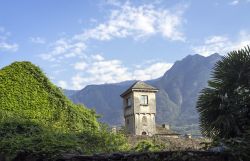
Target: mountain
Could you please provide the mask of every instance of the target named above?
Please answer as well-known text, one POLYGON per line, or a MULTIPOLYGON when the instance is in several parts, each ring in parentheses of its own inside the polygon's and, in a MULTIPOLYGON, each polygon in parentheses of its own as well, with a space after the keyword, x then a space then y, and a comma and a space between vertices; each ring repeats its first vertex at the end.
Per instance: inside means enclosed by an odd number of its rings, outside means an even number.
POLYGON ((200 55, 190 55, 186 57, 182 60, 175 63, 170 70, 169 70, 159 79, 156 81, 150 83, 159 88, 158 96, 157 107, 159 111, 159 114, 157 118, 158 122, 168 122, 179 125, 197 123, 198 121, 198 114, 195 108, 197 98, 200 91, 207 85, 207 81, 209 80, 211 71, 214 65, 222 57, 218 54, 214 54, 208 57, 204 57, 200 55), (165 104, 169 101, 169 105, 165 104))
MULTIPOLYGON (((222 57, 218 54, 214 54, 208 57, 204 57, 200 55, 190 55, 179 61, 175 62, 171 69, 166 72, 163 76, 157 79, 145 81, 147 83, 158 88, 159 92, 157 94, 157 110, 156 119, 157 123, 168 123, 177 126, 182 126, 194 124, 198 125, 198 114, 195 108, 196 101, 199 93, 207 84, 207 82, 210 77, 210 72, 214 65, 222 57)), ((90 85, 70 96, 73 102, 77 103, 81 103, 87 106, 87 107, 95 109, 97 113, 102 115, 101 121, 114 125, 123 124, 123 117, 122 100, 119 95, 135 82, 135 80, 111 84, 94 85, 90 85)))
POLYGON ((121 83, 97 85, 90 85, 85 87, 84 89, 77 92, 70 97, 74 103, 79 103, 83 104, 89 108, 93 108, 96 112, 102 116, 100 120, 109 124, 114 125, 121 124, 123 121, 122 104, 122 100, 120 96, 120 94, 128 88, 135 81, 131 81, 128 83, 121 82, 123 83, 121 83))
POLYGON ((82 130, 86 128, 97 128, 98 124, 95 113, 81 105, 76 105, 71 102, 63 93, 61 89, 52 84, 42 71, 36 66, 29 62, 15 62, 10 65, 5 67, 0 70, 0 122, 8 120, 27 120, 47 126, 61 129, 66 130, 82 130))
POLYGON ((80 90, 74 90, 62 89, 64 94, 65 95, 69 98, 74 94, 80 90))

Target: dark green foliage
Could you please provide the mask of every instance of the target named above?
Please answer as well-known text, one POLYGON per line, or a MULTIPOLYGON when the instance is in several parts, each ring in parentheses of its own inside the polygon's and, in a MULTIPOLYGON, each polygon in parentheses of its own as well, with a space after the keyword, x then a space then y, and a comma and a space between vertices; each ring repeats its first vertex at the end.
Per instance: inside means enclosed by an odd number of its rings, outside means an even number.
POLYGON ((212 138, 216 141, 222 142, 227 145, 238 151, 244 152, 248 151, 249 155, 250 145, 249 139, 250 125, 250 48, 246 47, 245 49, 230 52, 228 55, 223 57, 222 60, 216 63, 212 76, 212 80, 209 81, 209 87, 202 90, 201 94, 197 103, 197 108, 200 114, 200 121, 202 133, 206 136, 212 138))
POLYGON ((57 131, 53 131, 50 129, 46 128, 39 124, 28 121, 14 120, 6 121, 0 123, 0 151, 4 153, 9 159, 14 158, 18 152, 26 152, 30 153, 34 155, 45 155, 49 158, 52 158, 61 153, 71 152, 69 151, 75 152, 81 150, 80 148, 78 149, 77 143, 74 136, 67 133, 61 133, 57 131))
POLYGON ((75 133, 76 132, 68 132, 66 133, 59 130, 52 129, 46 128, 36 123, 28 121, 16 120, 11 120, 0 123, 0 151, 4 153, 9 159, 15 157, 18 152, 27 152, 33 155, 42 156, 52 159, 57 157, 60 155, 69 153, 80 154, 86 154, 101 153, 119 151, 124 151, 128 149, 125 137, 122 135, 118 135, 108 132, 107 128, 102 126, 98 131, 83 131, 75 133))
POLYGON ((132 150, 138 152, 150 152, 161 151, 166 147, 162 144, 156 144, 153 142, 149 140, 143 140, 138 143, 137 144, 132 150))
POLYGON ((29 62, 16 62, 0 70, 0 121, 4 120, 11 117, 13 118, 20 117, 23 119, 28 119, 45 125, 63 129, 66 131, 69 130, 80 131, 87 128, 94 129, 98 128, 98 123, 94 112, 80 105, 75 105, 64 96, 61 90, 51 83, 44 74, 38 67, 34 65, 29 62))
POLYGON ((86 149, 83 151, 88 154, 97 153, 105 153, 118 152, 127 151, 129 148, 128 142, 125 136, 125 135, 119 133, 117 134, 110 132, 107 125, 105 125, 101 124, 100 129, 97 131, 88 131, 82 132, 77 135, 79 139, 83 141, 82 143, 85 147, 86 149))

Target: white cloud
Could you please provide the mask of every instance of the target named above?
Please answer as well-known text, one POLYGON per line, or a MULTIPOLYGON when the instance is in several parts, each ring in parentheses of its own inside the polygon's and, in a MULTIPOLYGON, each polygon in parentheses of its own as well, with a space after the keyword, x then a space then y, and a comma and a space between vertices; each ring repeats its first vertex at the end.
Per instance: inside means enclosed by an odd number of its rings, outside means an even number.
POLYGON ((241 31, 239 35, 239 40, 235 42, 233 42, 233 45, 231 50, 235 50, 240 49, 248 45, 250 46, 250 33, 249 33, 245 31, 241 31))
POLYGON ((250 2, 250 0, 233 0, 228 3, 228 4, 232 6, 237 6, 237 5, 245 3, 245 4, 250 2))
POLYGON ((73 89, 81 89, 85 86, 86 82, 84 78, 84 77, 79 74, 78 74, 72 78, 72 81, 73 89))
POLYGON ((44 38, 40 37, 30 37, 30 41, 33 43, 40 44, 45 44, 46 42, 46 40, 44 38))
POLYGON ((103 56, 99 55, 101 54, 95 54, 97 55, 92 55, 92 58, 95 60, 100 61, 104 60, 103 56))
POLYGON ((9 36, 11 35, 9 31, 8 33, 3 26, 2 28, 0 25, 0 51, 13 52, 14 52, 18 51, 19 45, 16 43, 10 43, 8 40, 9 36))
POLYGON ((161 76, 168 70, 172 67, 173 64, 171 63, 159 62, 157 62, 152 64, 148 67, 144 67, 146 66, 140 68, 140 69, 135 70, 133 74, 133 79, 140 80, 146 80, 153 79, 157 78, 161 76))
POLYGON ((86 72, 90 75, 89 80, 91 80, 91 81, 99 84, 100 83, 113 83, 118 82, 122 80, 126 80, 129 79, 128 72, 126 67, 122 65, 121 61, 117 60, 106 60, 102 59, 104 60, 93 60, 95 61, 91 63, 87 71, 86 72))
POLYGON ((219 53, 222 54, 228 51, 231 44, 230 40, 225 36, 212 36, 205 39, 203 44, 198 46, 192 47, 192 50, 196 53, 204 56, 208 56, 215 53, 219 53))
POLYGON ((51 51, 47 53, 41 54, 39 55, 42 59, 50 61, 60 61, 66 58, 70 58, 78 56, 82 56, 84 55, 83 53, 86 48, 86 46, 84 42, 77 42, 67 39, 60 39, 53 43, 51 47, 51 51))
POLYGON ((51 72, 55 75, 61 74, 66 71, 68 70, 62 68, 61 69, 53 70, 53 72, 51 72))
POLYGON ((105 0, 106 4, 116 6, 120 6, 121 4, 122 3, 118 0, 105 0))
POLYGON ((210 44, 223 42, 227 42, 228 40, 228 38, 224 36, 214 36, 210 37, 205 40, 205 44, 210 44))
POLYGON ((58 82, 58 86, 64 89, 66 89, 68 86, 66 81, 61 80, 59 81, 58 82))
POLYGON ((15 52, 17 51, 19 46, 18 45, 18 44, 14 43, 10 44, 12 43, 3 42, 0 42, 0 50, 4 51, 15 52))
MULTIPOLYGON (((90 84, 116 83, 122 81, 134 79, 139 80, 143 80, 154 79, 159 77, 163 75, 167 70, 171 68, 172 64, 170 63, 150 61, 149 62, 145 64, 137 65, 137 68, 130 68, 125 66, 121 61, 113 59, 114 60, 107 60, 104 58, 98 60, 94 58, 101 55, 96 54, 90 57, 91 60, 86 64, 84 66, 86 65, 84 72, 80 73, 78 73, 74 76, 72 78, 72 87, 75 89, 81 89, 87 85, 90 84)), ((76 64, 80 65, 80 63, 76 63, 76 64)))
POLYGON ((230 2, 229 5, 235 5, 239 4, 239 0, 234 0, 230 2))
POLYGON ((71 37, 58 40, 49 47, 49 51, 40 55, 41 58, 55 63, 59 63, 66 59, 73 58, 79 59, 76 63, 72 65, 76 72, 68 83, 70 85, 75 89, 80 89, 89 84, 114 83, 134 79, 141 80, 154 79, 163 75, 163 74, 173 65, 162 61, 153 61, 140 64, 132 65, 131 67, 124 64, 119 60, 113 59, 109 60, 104 58, 103 55, 98 54, 90 55, 86 53, 87 44, 89 44, 90 40, 107 41, 122 38, 131 38, 135 40, 144 40, 149 37, 159 35, 168 40, 173 41, 185 41, 185 36, 182 30, 183 23, 185 21, 182 16, 187 6, 183 6, 170 9, 155 7, 155 5, 143 5, 135 6, 128 2, 121 4, 115 3, 119 1, 108 1, 113 4, 110 14, 105 21, 101 23, 95 22, 95 26, 75 35, 71 37))
POLYGON ((245 46, 248 45, 250 45, 250 34, 244 31, 241 31, 239 34, 238 39, 235 41, 233 41, 226 36, 220 35, 212 36, 205 39, 203 43, 197 46, 192 47, 192 50, 196 53, 204 56, 208 56, 215 53, 224 54, 225 54, 230 51, 240 49, 245 46))
POLYGON ((160 34, 167 39, 172 40, 184 41, 185 39, 184 34, 180 31, 183 23, 182 13, 183 15, 183 7, 174 11, 165 9, 157 9, 152 5, 142 5, 137 7, 132 5, 128 2, 124 3, 126 4, 120 6, 116 9, 112 10, 110 15, 107 21, 98 25, 91 29, 86 30, 82 33, 74 36, 74 39, 85 41, 90 39, 94 39, 102 41, 109 40, 116 38, 124 38, 130 36, 136 39, 143 37, 146 37, 151 35, 160 34))
MULTIPOLYGON (((185 37, 181 30, 183 22, 182 14, 187 6, 183 6, 171 10, 169 9, 158 9, 153 5, 146 5, 134 6, 128 2, 118 5, 119 1, 110 0, 112 1, 107 1, 107 3, 118 4, 112 6, 114 6, 105 22, 97 24, 94 28, 87 29, 84 31, 69 38, 63 38, 59 39, 55 42, 49 46, 49 51, 41 54, 38 56, 43 59, 54 62, 60 62, 65 59, 72 58, 82 58, 86 56, 84 53, 87 47, 86 45, 89 40, 96 40, 103 41, 112 40, 118 38, 122 38, 131 37, 136 40, 158 34, 169 40, 178 41, 185 41, 185 37)), ((45 40, 39 37, 35 37, 30 40, 37 43, 45 43, 45 40)), ((100 55, 96 59, 102 59, 100 55)))
POLYGON ((78 62, 74 64, 74 69, 78 70, 82 70, 82 71, 86 69, 87 65, 87 63, 82 61, 83 62, 78 62))
POLYGON ((162 34, 165 37, 171 40, 173 40, 177 41, 177 40, 181 41, 185 41, 185 38, 182 32, 179 31, 177 27, 182 25, 180 24, 184 23, 182 22, 182 18, 178 15, 172 14, 167 11, 164 11, 166 16, 165 18, 159 19, 159 30, 162 34))
POLYGON ((88 57, 88 62, 79 62, 74 65, 74 68, 78 71, 84 71, 80 73, 78 73, 72 77, 72 85, 74 89, 80 89, 89 84, 113 83, 122 81, 123 80, 128 80, 129 78, 128 71, 127 73, 127 68, 123 66, 121 62, 118 60, 105 60, 101 55, 97 54, 88 57))

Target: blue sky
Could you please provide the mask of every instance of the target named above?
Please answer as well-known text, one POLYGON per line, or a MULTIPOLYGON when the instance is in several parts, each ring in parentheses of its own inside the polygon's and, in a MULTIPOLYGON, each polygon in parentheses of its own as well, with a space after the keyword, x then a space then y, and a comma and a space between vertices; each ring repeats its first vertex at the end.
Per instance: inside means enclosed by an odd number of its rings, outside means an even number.
POLYGON ((197 0, 133 0, 128 1, 108 0, 76 0, 72 1, 64 0, 25 0, 21 1, 7 0, 0 0, 0 68, 10 64, 15 61, 30 61, 42 68, 52 82, 64 88, 73 89, 81 89, 87 85, 92 84, 113 83, 131 79, 144 80, 157 78, 164 74, 173 64, 174 62, 183 58, 188 55, 199 54, 204 56, 208 56, 216 52, 222 55, 226 54, 230 50, 238 49, 250 43, 250 0, 205 0, 201 1, 197 0))

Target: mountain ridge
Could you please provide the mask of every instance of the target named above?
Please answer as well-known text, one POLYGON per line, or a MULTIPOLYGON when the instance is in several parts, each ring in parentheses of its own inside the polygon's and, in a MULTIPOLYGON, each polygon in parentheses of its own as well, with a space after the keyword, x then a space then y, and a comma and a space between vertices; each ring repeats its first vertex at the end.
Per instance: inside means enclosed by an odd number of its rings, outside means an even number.
MULTIPOLYGON (((198 114, 195 109, 196 100, 201 89, 203 89, 207 84, 207 82, 210 77, 210 73, 214 65, 222 57, 216 53, 207 57, 196 54, 197 55, 189 55, 181 60, 175 62, 173 66, 160 77, 152 80, 146 80, 145 82, 159 89, 157 96, 157 110, 156 119, 157 123, 168 123, 177 126, 182 126, 188 124, 198 124, 198 114)), ((89 85, 68 97, 74 102, 83 104, 90 108, 95 109, 97 113, 102 115, 101 121, 102 121, 111 125, 118 125, 123 124, 122 104, 122 100, 119 95, 132 85, 136 80, 123 81, 125 82, 108 84, 94 85, 89 85)))

